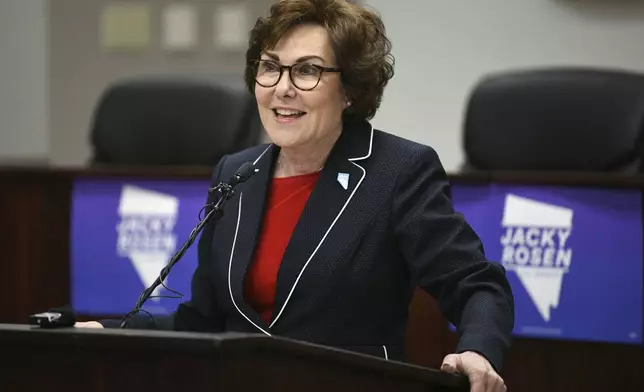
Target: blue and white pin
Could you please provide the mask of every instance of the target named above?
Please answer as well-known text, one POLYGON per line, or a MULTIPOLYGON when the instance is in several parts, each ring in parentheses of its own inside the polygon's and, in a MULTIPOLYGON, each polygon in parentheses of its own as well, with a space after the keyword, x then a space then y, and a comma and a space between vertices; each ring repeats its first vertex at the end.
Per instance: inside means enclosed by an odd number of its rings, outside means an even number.
POLYGON ((346 190, 348 189, 349 185, 349 173, 338 173, 337 180, 342 187, 346 190))

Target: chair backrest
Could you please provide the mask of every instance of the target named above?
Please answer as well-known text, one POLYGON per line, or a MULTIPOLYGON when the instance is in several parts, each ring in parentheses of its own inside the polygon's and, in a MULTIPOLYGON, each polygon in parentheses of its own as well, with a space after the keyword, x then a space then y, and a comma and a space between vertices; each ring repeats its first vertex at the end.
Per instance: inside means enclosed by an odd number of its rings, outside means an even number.
POLYGON ((225 154, 235 152, 259 143, 263 132, 254 99, 244 87, 240 77, 203 77, 159 76, 119 81, 108 87, 100 99, 94 115, 91 133, 91 144, 93 149, 92 164, 157 165, 213 165, 225 154))
POLYGON ((473 89, 466 112, 464 126, 464 148, 467 162, 464 170, 536 170, 637 172, 641 170, 642 153, 641 138, 644 122, 644 75, 624 71, 569 67, 527 70, 494 74, 486 77, 473 89))

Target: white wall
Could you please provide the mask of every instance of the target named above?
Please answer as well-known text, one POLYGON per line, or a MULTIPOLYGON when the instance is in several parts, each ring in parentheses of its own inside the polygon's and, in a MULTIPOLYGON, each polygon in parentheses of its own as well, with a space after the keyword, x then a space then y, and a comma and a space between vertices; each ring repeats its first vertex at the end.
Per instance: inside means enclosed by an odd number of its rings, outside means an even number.
POLYGON ((547 65, 596 65, 632 69, 644 71, 644 2, 566 0, 487 0, 483 1, 461 0, 367 0, 368 4, 382 15, 393 44, 393 53, 396 58, 396 75, 387 88, 381 109, 374 120, 375 126, 392 133, 433 146, 438 152, 447 170, 457 170, 463 161, 461 142, 461 123, 469 91, 479 78, 487 72, 519 67, 547 65))
MULTIPOLYGON (((463 159, 461 144, 461 124, 465 101, 470 89, 480 76, 488 72, 516 67, 563 64, 604 65, 644 71, 644 1, 602 0, 489 0, 483 1, 461 0, 367 0, 366 2, 382 14, 393 42, 397 62, 396 75, 387 89, 382 107, 374 122, 377 127, 434 146, 438 151, 447 170, 457 170, 463 159)), ((55 155, 72 157, 64 163, 83 164, 87 153, 87 125, 65 126, 73 131, 50 132, 53 118, 49 117, 49 26, 51 14, 47 8, 48 0, 0 0, 0 161, 9 158, 41 158, 55 155), (51 146, 58 146, 62 154, 53 154, 51 146)), ((90 114, 78 110, 72 113, 57 113, 58 117, 88 118, 90 114)), ((72 91, 84 86, 69 86, 72 91)), ((62 53, 51 53, 54 59, 62 53)))
MULTIPOLYGON (((241 82, 243 73, 245 48, 241 50, 218 50, 213 43, 213 28, 215 7, 225 2, 218 0, 158 0, 142 2, 150 5, 151 19, 151 37, 149 46, 139 51, 126 52, 106 50, 100 45, 99 22, 106 5, 118 3, 118 0, 49 0, 49 42, 51 54, 50 63, 50 133, 51 137, 50 154, 53 163, 60 165, 82 165, 87 163, 91 157, 90 132, 92 117, 100 96, 110 84, 120 79, 147 74, 223 74, 235 75, 241 82), (171 53, 163 49, 161 42, 161 17, 164 6, 174 2, 194 5, 199 16, 198 33, 199 41, 194 50, 184 53, 171 53)), ((264 14, 272 0, 233 0, 246 2, 251 18, 264 14)))
POLYGON ((47 159, 49 154, 48 109, 48 79, 47 0, 0 0, 0 160, 40 160, 47 159))

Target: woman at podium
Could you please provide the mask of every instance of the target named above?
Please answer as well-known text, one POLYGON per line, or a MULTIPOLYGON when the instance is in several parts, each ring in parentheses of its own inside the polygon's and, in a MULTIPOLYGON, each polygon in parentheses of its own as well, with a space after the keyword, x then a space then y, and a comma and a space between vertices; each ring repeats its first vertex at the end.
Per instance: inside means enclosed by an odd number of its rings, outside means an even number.
MULTIPOLYGON (((447 318, 456 326, 459 338, 457 351, 445 358, 442 370, 468 375, 474 391, 505 391, 503 380, 497 374, 510 341, 514 317, 513 296, 502 266, 486 260, 479 238, 463 217, 454 211, 447 194, 449 182, 436 152, 431 148, 373 128, 369 121, 376 115, 385 87, 394 74, 393 59, 383 23, 377 14, 344 0, 283 0, 272 6, 268 15, 259 19, 251 32, 246 57, 245 81, 257 102, 261 120, 271 142, 224 157, 213 170, 213 186, 228 179, 246 162, 253 162, 256 173, 246 182, 239 185, 222 218, 206 225, 198 244, 199 263, 193 277, 190 301, 181 304, 172 316, 152 318, 143 314, 129 320, 128 327, 217 332, 234 331, 263 333, 338 347, 395 360, 404 360, 404 340, 410 301, 415 288, 420 286, 435 298, 447 318)), ((78 323, 77 327, 118 327, 120 320, 104 320, 99 322, 78 323)))

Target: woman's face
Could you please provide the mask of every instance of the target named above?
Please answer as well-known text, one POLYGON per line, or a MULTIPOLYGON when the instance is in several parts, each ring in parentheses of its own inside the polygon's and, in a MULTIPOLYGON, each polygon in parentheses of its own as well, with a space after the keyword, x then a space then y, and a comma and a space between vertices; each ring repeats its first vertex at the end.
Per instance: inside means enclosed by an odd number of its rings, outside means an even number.
POLYGON ((294 27, 279 41, 275 47, 262 53, 261 59, 273 62, 261 61, 258 67, 258 78, 265 77, 263 85, 270 85, 279 72, 278 66, 302 64, 298 70, 285 70, 276 86, 264 87, 256 82, 255 93, 261 119, 269 137, 275 144, 283 148, 294 148, 304 146, 314 147, 320 141, 337 137, 342 130, 342 112, 348 106, 340 79, 340 72, 322 72, 320 80, 316 87, 309 91, 304 91, 295 86, 289 75, 292 71, 292 77, 298 86, 306 89, 314 85, 317 78, 318 69, 310 65, 318 65, 324 67, 336 67, 335 59, 330 38, 326 30, 322 26, 306 24, 294 27))

